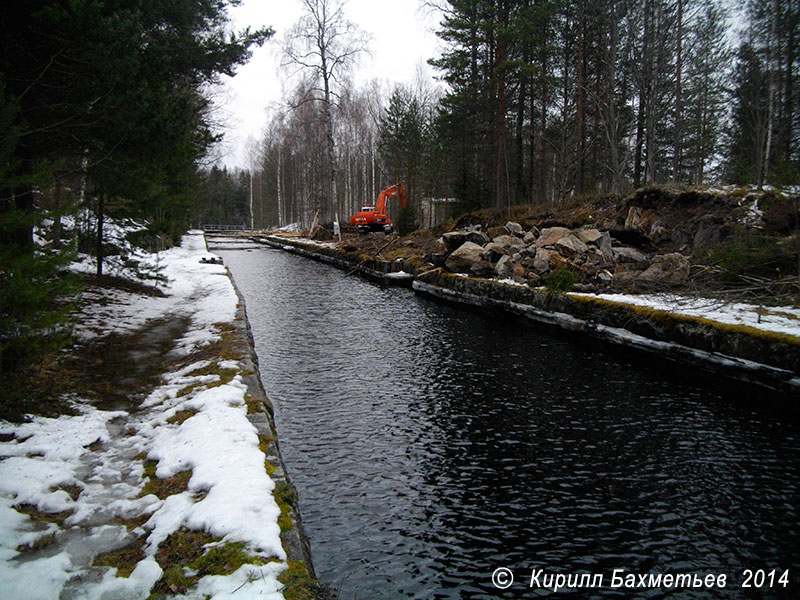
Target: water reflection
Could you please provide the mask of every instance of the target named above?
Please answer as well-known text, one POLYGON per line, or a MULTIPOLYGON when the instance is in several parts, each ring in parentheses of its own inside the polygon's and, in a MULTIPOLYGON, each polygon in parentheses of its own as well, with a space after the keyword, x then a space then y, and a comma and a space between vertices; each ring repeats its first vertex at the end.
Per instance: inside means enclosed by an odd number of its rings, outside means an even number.
MULTIPOLYGON (((747 568, 791 568, 798 563, 798 489, 800 462, 797 424, 772 413, 753 411, 726 398, 596 350, 540 334, 513 319, 467 312, 421 300, 406 290, 384 289, 290 254, 265 250, 221 252, 245 298, 268 395, 274 400, 282 448, 301 500, 301 508, 320 578, 341 588, 341 598, 442 598, 531 597, 536 590, 526 589, 532 567, 563 573, 604 573, 609 584, 612 571, 727 573, 730 581, 727 590, 651 590, 646 597, 742 597, 740 570, 747 568), (499 565, 512 568, 519 580, 504 593, 491 586, 491 572, 499 565)), ((607 587, 594 593, 603 597, 632 597, 607 587)), ((797 597, 790 589, 772 591, 767 597, 797 597)), ((588 598, 586 589, 573 595, 588 598)))

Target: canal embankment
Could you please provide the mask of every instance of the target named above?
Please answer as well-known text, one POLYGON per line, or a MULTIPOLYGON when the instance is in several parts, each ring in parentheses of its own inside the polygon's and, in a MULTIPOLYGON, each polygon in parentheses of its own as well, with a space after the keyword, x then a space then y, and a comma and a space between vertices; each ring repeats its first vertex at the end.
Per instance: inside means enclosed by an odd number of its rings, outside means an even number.
POLYGON ((598 294, 561 293, 510 279, 492 279, 447 272, 444 268, 427 268, 403 259, 385 260, 334 244, 305 239, 263 235, 250 237, 253 241, 318 261, 383 284, 411 286, 416 293, 437 300, 490 310, 500 310, 522 316, 538 326, 579 338, 589 338, 647 356, 653 356, 698 372, 711 374, 727 381, 742 382, 762 390, 794 398, 800 393, 800 325, 793 331, 790 323, 800 321, 791 311, 773 310, 789 318, 790 326, 775 330, 762 326, 762 318, 771 311, 754 305, 745 320, 737 319, 730 322, 715 319, 711 307, 725 303, 706 298, 707 315, 684 311, 681 307, 692 299, 669 295, 659 307, 638 305, 634 294, 621 300, 605 298, 598 294))
MULTIPOLYGON (((110 273, 100 279, 89 277, 75 307, 74 343, 54 357, 52 382, 42 391, 42 404, 53 398, 61 403, 47 411, 0 421, 0 531, 0 596, 12 598, 103 597, 145 598, 177 595, 212 597, 231 595, 289 600, 320 595, 299 513, 297 496, 281 455, 271 404, 262 386, 244 304, 226 268, 208 251, 202 231, 187 232, 180 246, 153 254, 124 241, 131 226, 109 223, 128 261, 108 264, 110 273)), ((93 257, 81 254, 71 268, 81 273, 94 271, 93 257)))

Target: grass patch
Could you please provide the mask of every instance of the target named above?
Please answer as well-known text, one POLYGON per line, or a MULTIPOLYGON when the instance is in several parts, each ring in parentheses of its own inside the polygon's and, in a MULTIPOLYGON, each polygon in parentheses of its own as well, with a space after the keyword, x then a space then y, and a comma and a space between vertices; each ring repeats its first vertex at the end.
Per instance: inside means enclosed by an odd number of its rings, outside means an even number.
POLYGON ((263 412, 263 402, 250 394, 246 392, 245 397, 245 402, 247 409, 247 414, 252 414, 260 412, 263 412))
POLYGON ((199 413, 199 411, 195 409, 187 409, 178 411, 171 417, 167 419, 167 423, 172 424, 181 424, 193 416, 199 413))
POLYGON ((51 487, 50 490, 51 492, 60 491, 58 490, 64 491, 70 496, 73 501, 77 500, 83 491, 83 487, 77 485, 71 484, 63 484, 51 487))
POLYGON ((220 378, 216 381, 210 382, 197 382, 189 385, 183 388, 177 393, 177 397, 183 397, 191 393, 198 388, 210 389, 224 385, 230 382, 240 371, 236 369, 224 368, 220 368, 218 364, 213 363, 205 367, 196 370, 189 374, 189 376, 207 376, 214 375, 220 378))
POLYGON ((139 527, 142 527, 150 518, 152 514, 148 513, 134 517, 128 519, 119 517, 117 521, 122 525, 126 527, 127 531, 131 531, 139 527))
POLYGON ((278 576, 278 581, 284 585, 281 592, 286 600, 316 600, 319 598, 334 597, 319 593, 323 591, 316 579, 312 577, 304 563, 297 561, 289 561, 287 569, 278 576))
POLYGON ((30 543, 17 546, 16 550, 21 553, 27 553, 39 551, 49 546, 55 542, 55 533, 50 533, 50 534, 42 536, 30 543))
POLYGON ((99 555, 93 560, 93 566, 99 566, 112 567, 117 568, 116 577, 128 578, 138 563, 145 557, 143 549, 146 540, 146 536, 141 536, 136 542, 117 550, 107 553, 99 555))
POLYGON ((282 532, 290 530, 293 526, 290 514, 291 508, 297 504, 297 496, 296 491, 292 485, 287 482, 278 482, 275 487, 273 495, 280 509, 281 513, 278 519, 278 524, 282 532))
POLYGON ((160 546, 156 556, 157 561, 164 571, 161 578, 153 588, 150 598, 158 598, 164 595, 183 594, 199 579, 208 575, 229 575, 246 564, 265 565, 269 560, 248 554, 244 542, 237 542, 218 544, 219 540, 205 532, 182 528, 168 537, 160 546))
POLYGON ((171 477, 162 479, 155 476, 157 461, 145 460, 143 477, 148 479, 140 493, 140 497, 152 494, 163 500, 169 496, 184 492, 188 489, 188 484, 192 474, 191 470, 184 471, 177 473, 171 477))
POLYGON ((27 515, 35 522, 43 522, 54 523, 62 527, 67 518, 68 518, 73 514, 74 510, 70 509, 65 511, 57 512, 41 512, 34 504, 24 503, 13 506, 16 511, 27 515))

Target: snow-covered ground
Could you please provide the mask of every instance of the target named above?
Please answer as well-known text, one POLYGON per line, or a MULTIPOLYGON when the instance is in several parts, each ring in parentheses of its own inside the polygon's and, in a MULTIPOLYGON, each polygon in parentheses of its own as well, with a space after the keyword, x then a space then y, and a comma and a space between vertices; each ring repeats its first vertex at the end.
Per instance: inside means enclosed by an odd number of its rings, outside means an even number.
POLYGON ((570 295, 587 297, 651 308, 676 314, 703 318, 721 323, 735 325, 744 325, 758 329, 791 335, 800 337, 800 309, 789 307, 760 307, 756 305, 740 303, 727 303, 720 300, 700 298, 693 298, 667 294, 640 295, 622 294, 593 294, 571 293, 570 295))
MULTIPOLYGON (((0 481, 0 598, 48 599, 65 598, 146 598, 163 573, 155 555, 170 535, 182 529, 202 530, 216 538, 215 545, 243 542, 248 554, 259 559, 227 575, 204 575, 182 598, 282 599, 278 576, 287 566, 278 523, 280 510, 273 497, 274 484, 265 470, 265 460, 255 428, 247 418, 245 387, 239 373, 225 383, 218 373, 242 371, 237 361, 200 360, 168 373, 138 408, 127 411, 100 410, 79 398, 73 398, 79 415, 54 418, 36 417, 21 425, 0 421, 0 481), (160 499, 152 493, 144 495, 146 459, 156 465, 155 476, 160 479, 191 471, 186 490, 160 499), (115 567, 91 566, 96 556, 134 544, 144 540, 138 561, 128 577, 119 576, 115 567), (62 513, 61 518, 40 520, 33 513, 33 507, 41 513, 62 513), (130 532, 121 519, 138 523, 130 532)), ((76 334, 83 342, 115 331, 123 333, 137 330, 154 319, 181 318, 190 324, 171 354, 177 359, 221 338, 217 324, 234 321, 238 299, 224 266, 199 262, 209 257, 201 231, 188 233, 181 246, 156 255, 137 254, 137 259, 160 269, 170 282, 162 286, 166 297, 146 296, 114 290, 85 305, 76 334)), ((83 257, 82 268, 91 268, 89 258, 83 257)))

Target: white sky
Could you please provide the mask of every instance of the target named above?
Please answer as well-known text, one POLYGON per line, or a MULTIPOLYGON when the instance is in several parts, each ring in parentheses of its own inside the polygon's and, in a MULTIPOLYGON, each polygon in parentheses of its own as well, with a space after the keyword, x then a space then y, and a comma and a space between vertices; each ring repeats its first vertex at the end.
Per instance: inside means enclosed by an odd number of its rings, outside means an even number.
MULTIPOLYGON (((225 78, 216 103, 222 107, 218 118, 225 128, 225 139, 220 150, 220 160, 229 166, 247 167, 247 147, 260 139, 262 131, 268 120, 270 107, 280 103, 287 74, 280 71, 281 58, 279 44, 283 41, 286 31, 296 23, 302 14, 301 0, 244 0, 242 5, 231 10, 231 19, 235 28, 271 26, 276 34, 260 48, 256 49, 249 63, 239 68, 234 78, 225 78)), ((426 11, 420 0, 349 0, 345 6, 345 15, 372 36, 371 48, 372 56, 363 55, 353 74, 357 86, 375 78, 391 83, 412 83, 418 65, 438 54, 438 44, 435 32, 439 19, 426 11)))

